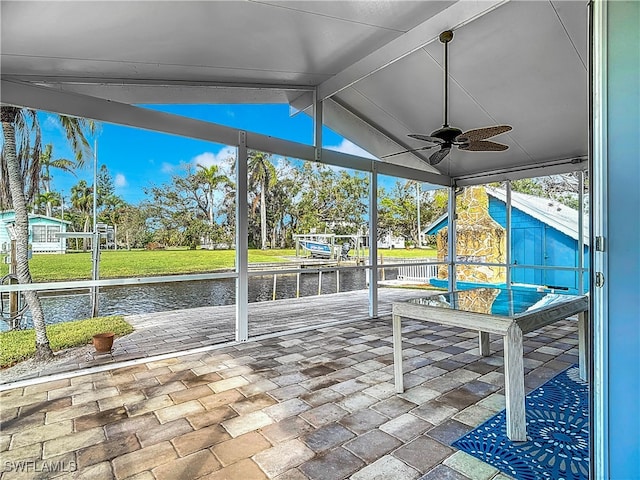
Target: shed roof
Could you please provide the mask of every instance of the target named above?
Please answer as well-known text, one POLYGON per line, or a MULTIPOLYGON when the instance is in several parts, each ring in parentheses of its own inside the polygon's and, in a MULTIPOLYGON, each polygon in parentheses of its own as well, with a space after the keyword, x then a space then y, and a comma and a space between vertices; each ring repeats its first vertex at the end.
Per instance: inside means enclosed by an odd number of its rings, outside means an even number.
MULTIPOLYGON (((511 191, 511 202, 512 208, 517 209, 566 235, 575 240, 579 239, 579 213, 580 212, 552 199, 511 191)), ((447 223, 447 213, 436 219, 424 229, 424 234, 434 234, 447 223)), ((501 189, 486 187, 487 194, 497 199, 506 204, 506 191, 501 189)), ((584 225, 585 231, 583 237, 583 244, 589 245, 589 237, 587 229, 589 224, 588 213, 584 217, 584 225)))
MULTIPOLYGON (((579 240, 579 212, 557 201, 547 198, 511 191, 511 200, 512 208, 516 208, 549 226, 561 232, 575 240, 579 240)), ((487 193, 506 204, 506 191, 504 190, 487 187, 487 193)), ((589 236, 588 232, 589 218, 587 213, 583 218, 584 225, 583 244, 589 245, 589 236)))

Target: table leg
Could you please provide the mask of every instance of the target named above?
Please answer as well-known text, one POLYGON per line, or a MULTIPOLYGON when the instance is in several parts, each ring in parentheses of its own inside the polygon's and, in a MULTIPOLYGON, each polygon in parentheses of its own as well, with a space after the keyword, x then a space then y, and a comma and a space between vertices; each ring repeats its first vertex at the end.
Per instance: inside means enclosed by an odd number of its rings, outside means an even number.
POLYGON ((489 356, 490 354, 489 339, 489 333, 480 331, 479 334, 479 351, 481 356, 489 356))
POLYGON ((578 324, 579 370, 580 378, 584 381, 588 381, 589 369, 589 357, 590 359, 589 350, 589 315, 588 310, 579 314, 578 315, 578 324))
POLYGON ((504 338, 504 364, 506 407, 506 426, 508 438, 512 441, 526 441, 526 419, 524 385, 523 348, 523 337, 522 332, 518 325, 514 323, 509 328, 504 338))
POLYGON ((392 318, 393 326, 393 343, 394 365, 395 389, 396 393, 404 393, 403 378, 402 355, 402 343, 401 320, 401 316, 393 314, 392 318))

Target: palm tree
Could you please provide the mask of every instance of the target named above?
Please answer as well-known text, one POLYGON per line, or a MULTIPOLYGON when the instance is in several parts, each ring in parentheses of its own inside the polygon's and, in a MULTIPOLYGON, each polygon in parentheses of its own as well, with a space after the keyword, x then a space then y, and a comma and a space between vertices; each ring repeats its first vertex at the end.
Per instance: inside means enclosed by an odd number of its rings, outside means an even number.
POLYGON ((204 183, 204 187, 203 189, 207 199, 208 218, 210 225, 214 225, 215 221, 214 204, 214 194, 216 190, 221 183, 228 184, 230 183, 229 177, 221 173, 218 165, 212 165, 208 167, 198 164, 197 166, 199 170, 196 175, 204 183))
MULTIPOLYGON (((83 232, 88 232, 89 230, 90 222, 93 210, 93 187, 88 186, 86 180, 81 180, 71 188, 71 201, 73 206, 80 214, 83 220, 83 232)), ((83 237, 83 250, 87 250, 87 239, 83 237)))
POLYGON ((39 194, 37 200, 38 208, 39 212, 41 207, 44 203, 45 207, 45 215, 51 217, 52 215, 52 206, 57 206, 61 204, 60 199, 59 193, 50 191, 46 191, 43 193, 39 194))
POLYGON ((267 191, 274 186, 277 180, 276 170, 270 160, 271 155, 263 152, 250 152, 248 160, 249 184, 251 189, 259 188, 260 196, 255 198, 253 205, 253 212, 259 201, 261 218, 260 222, 261 228, 261 247, 264 251, 267 247, 267 224, 266 195, 267 191))
MULTIPOLYGON (((50 171, 52 167, 75 174, 73 170, 76 166, 76 162, 63 158, 57 159, 53 159, 52 153, 53 145, 51 144, 47 144, 40 156, 40 179, 45 195, 49 194, 51 191, 51 184, 52 176, 50 171)), ((47 200, 46 207, 46 216, 52 216, 52 203, 47 200)), ((42 199, 42 194, 40 198, 42 199)))
POLYGON ((114 235, 113 240, 114 246, 117 250, 118 221, 120 216, 127 205, 127 203, 121 198, 114 194, 109 194, 102 199, 102 202, 104 209, 101 216, 106 219, 108 224, 114 226, 114 235))
MULTIPOLYGON (((34 110, 0 105, 0 117, 2 124, 4 144, 2 151, 1 177, 4 181, 0 187, 0 202, 7 205, 12 205, 15 212, 16 263, 16 273, 20 284, 32 283, 28 259, 28 218, 27 203, 32 203, 38 188, 40 171, 41 137, 37 114, 34 110)), ((46 333, 44 315, 38 294, 34 291, 25 291, 24 296, 31 311, 35 332, 36 360, 44 360, 53 356, 46 333)), ((76 161, 81 164, 85 154, 89 149, 89 145, 83 133, 87 127, 93 130, 93 123, 82 119, 60 116, 59 120, 71 145, 76 154, 76 161)))
POLYGON ((417 227, 417 236, 416 245, 418 249, 422 248, 421 215, 422 189, 421 182, 414 180, 410 180, 406 182, 405 188, 408 193, 411 189, 415 189, 416 215, 417 227))
POLYGON ((41 152, 41 134, 36 112, 32 110, 22 109, 1 105, 1 110, 5 148, 2 149, 1 157, 0 178, 4 181, 0 182, 0 210, 5 210, 13 208, 11 183, 10 178, 12 173, 19 174, 21 181, 21 196, 27 205, 33 204, 39 185, 39 163, 41 152), (11 133, 4 128, 4 123, 12 123, 11 133), (17 171, 9 172, 10 165, 16 166, 17 171), (6 143, 12 143, 13 149, 8 147, 6 143), (12 151, 15 157, 8 158, 12 151))

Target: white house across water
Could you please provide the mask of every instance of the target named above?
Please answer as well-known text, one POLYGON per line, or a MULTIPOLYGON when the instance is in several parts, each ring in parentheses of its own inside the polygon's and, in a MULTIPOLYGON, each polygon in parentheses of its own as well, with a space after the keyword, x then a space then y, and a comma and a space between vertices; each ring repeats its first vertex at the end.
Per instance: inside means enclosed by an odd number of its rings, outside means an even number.
MULTIPOLYGON (((64 238, 59 238, 57 234, 66 232, 70 222, 64 220, 37 214, 29 214, 29 242, 32 247, 33 253, 51 253, 62 254, 66 253, 66 242, 64 238)), ((11 238, 11 228, 15 221, 15 213, 12 211, 4 211, 0 213, 0 246, 3 251, 9 251, 11 238)))

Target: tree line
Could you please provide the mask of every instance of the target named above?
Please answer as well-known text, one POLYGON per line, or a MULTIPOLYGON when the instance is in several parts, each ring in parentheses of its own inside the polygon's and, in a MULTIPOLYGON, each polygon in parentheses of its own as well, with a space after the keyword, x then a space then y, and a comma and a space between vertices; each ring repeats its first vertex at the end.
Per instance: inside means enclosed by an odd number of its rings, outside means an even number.
MULTIPOLYGON (((114 181, 107 165, 100 165, 97 175, 97 221, 114 227, 115 236, 111 245, 127 249, 144 248, 150 244, 169 247, 186 246, 190 248, 231 248, 235 242, 235 158, 230 156, 220 164, 204 165, 186 164, 167 183, 148 186, 144 191, 146 199, 136 204, 129 203, 115 193, 114 181)), ((367 233, 369 175, 330 167, 325 165, 279 158, 275 163, 272 154, 250 151, 248 158, 248 241, 251 248, 290 248, 294 246, 294 234, 331 233, 342 235, 367 233)), ((83 160, 55 158, 52 144, 47 144, 39 153, 39 163, 32 160, 28 163, 25 186, 25 199, 30 212, 66 219, 71 223, 71 231, 88 232, 93 230, 93 186, 80 179, 67 194, 51 189, 56 172, 74 173, 85 165, 83 160), (63 206, 64 197, 71 201, 63 206)), ((418 225, 425 226, 446 211, 447 191, 423 191, 418 182, 398 180, 388 188, 378 188, 378 236, 390 235, 404 238, 409 244, 418 245, 418 225)), ((512 190, 555 199, 577 209, 577 177, 574 173, 538 179, 525 179, 512 182, 512 190)), ((8 190, 8 182, 2 182, 0 193, 0 210, 12 209, 8 190)), ((85 239, 80 243, 71 243, 70 248, 87 250, 89 242, 85 239)))
MULTIPOLYGON (((145 188, 146 200, 131 205, 115 193, 114 180, 107 166, 100 165, 97 175, 97 221, 113 226, 115 235, 114 243, 121 249, 143 248, 152 242, 156 245, 220 248, 229 248, 235 244, 235 159, 231 156, 218 165, 186 165, 166 183, 145 188)), ((367 232, 369 177, 365 174, 332 168, 325 165, 279 158, 276 164, 271 154, 250 150, 248 157, 248 240, 251 248, 290 248, 294 246, 294 235, 307 233, 362 234, 367 232)), ((39 174, 31 173, 29 179, 33 186, 28 189, 25 199, 30 212, 66 219, 72 224, 68 230, 86 232, 93 231, 93 186, 80 179, 67 194, 52 190, 52 180, 57 171, 73 173, 84 163, 54 156, 53 145, 47 144, 39 155, 39 174)), ((397 180, 391 189, 379 188, 379 235, 390 233, 418 244, 418 207, 421 225, 426 225, 444 211, 446 201, 434 202, 434 193, 422 191, 415 182, 397 180)), ((3 210, 13 207, 8 196, 2 196, 1 205, 3 210)), ((85 238, 81 244, 70 244, 71 248, 88 249, 88 244, 85 238)))

